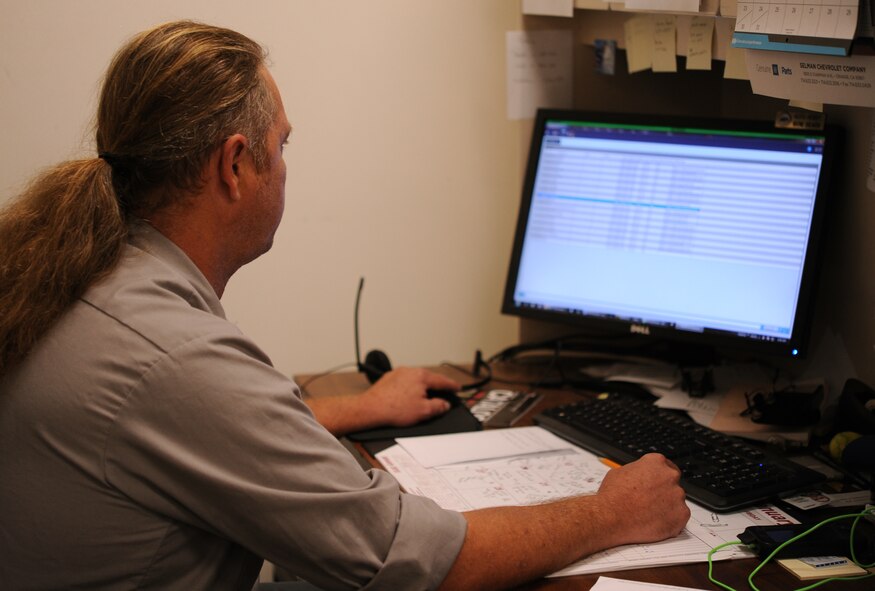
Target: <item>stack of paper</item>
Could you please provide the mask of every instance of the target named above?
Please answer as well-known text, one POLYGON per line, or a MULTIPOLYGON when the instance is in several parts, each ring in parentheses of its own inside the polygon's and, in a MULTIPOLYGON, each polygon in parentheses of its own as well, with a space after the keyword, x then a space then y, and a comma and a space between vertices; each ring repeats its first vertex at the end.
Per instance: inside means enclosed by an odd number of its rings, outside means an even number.
MULTIPOLYGON (((570 496, 596 493, 608 467, 596 456, 580 449, 539 427, 526 427, 413 438, 400 438, 397 445, 377 454, 377 458, 409 493, 430 497, 446 509, 465 511, 488 507, 532 504, 570 496)), ((706 561, 708 552, 717 545, 734 540, 748 526, 798 523, 782 511, 770 506, 729 514, 716 514, 689 502, 692 516, 683 533, 675 538, 654 544, 628 545, 598 553, 554 574, 560 576, 706 561)), ((753 556, 744 546, 732 546, 715 554, 715 560, 753 556)))

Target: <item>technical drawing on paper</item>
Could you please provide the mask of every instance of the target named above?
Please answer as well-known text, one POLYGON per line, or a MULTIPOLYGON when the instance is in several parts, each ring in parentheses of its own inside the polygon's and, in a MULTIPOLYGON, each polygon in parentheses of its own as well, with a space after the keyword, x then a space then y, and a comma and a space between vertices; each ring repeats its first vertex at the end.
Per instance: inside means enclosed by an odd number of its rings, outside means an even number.
POLYGON ((588 454, 581 454, 571 448, 552 452, 534 454, 501 460, 454 466, 445 466, 437 469, 445 482, 465 499, 471 509, 496 506, 538 504, 548 500, 596 492, 608 468, 588 454))

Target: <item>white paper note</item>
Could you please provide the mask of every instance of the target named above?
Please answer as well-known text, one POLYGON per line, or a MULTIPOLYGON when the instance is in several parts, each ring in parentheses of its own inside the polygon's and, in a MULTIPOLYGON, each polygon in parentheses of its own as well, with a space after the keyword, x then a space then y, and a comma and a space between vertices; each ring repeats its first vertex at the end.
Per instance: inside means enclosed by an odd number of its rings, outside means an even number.
POLYGON ((681 12, 698 12, 700 5, 699 0, 626 0, 625 5, 626 9, 640 11, 658 11, 681 12))
POLYGON ((509 119, 526 119, 533 118, 537 108, 569 108, 572 102, 572 70, 573 36, 572 31, 510 31, 506 33, 507 69, 507 114, 509 119))
POLYGON ((574 4, 574 0, 522 0, 522 14, 536 15, 569 17, 573 17, 574 4))

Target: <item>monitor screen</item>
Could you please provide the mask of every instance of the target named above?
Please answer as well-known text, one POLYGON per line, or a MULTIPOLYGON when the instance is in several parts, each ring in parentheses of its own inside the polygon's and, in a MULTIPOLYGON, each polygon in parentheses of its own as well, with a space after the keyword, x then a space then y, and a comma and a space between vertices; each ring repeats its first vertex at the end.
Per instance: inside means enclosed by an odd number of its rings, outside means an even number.
POLYGON ((775 128, 774 123, 722 119, 697 120, 672 117, 541 110, 536 118, 502 311, 507 314, 553 321, 663 340, 695 340, 715 347, 790 356, 802 355, 808 332, 822 218, 828 155, 833 147, 832 130, 808 131, 775 128))

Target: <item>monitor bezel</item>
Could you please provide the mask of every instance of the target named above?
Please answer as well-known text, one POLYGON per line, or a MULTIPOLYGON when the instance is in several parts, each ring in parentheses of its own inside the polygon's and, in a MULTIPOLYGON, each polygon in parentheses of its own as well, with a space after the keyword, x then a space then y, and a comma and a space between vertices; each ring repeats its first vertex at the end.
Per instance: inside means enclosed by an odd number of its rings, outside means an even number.
POLYGON ((839 130, 829 124, 817 130, 776 127, 774 121, 744 119, 687 117, 670 115, 553 109, 539 109, 535 118, 501 310, 505 315, 560 324, 569 329, 596 338, 629 336, 638 345, 653 342, 704 345, 719 351, 783 358, 803 358, 806 354, 813 321, 815 293, 821 263, 825 213, 830 174, 839 130), (766 132, 803 136, 824 136, 825 144, 819 182, 816 194, 792 334, 787 341, 773 341, 745 338, 741 336, 719 332, 689 332, 661 325, 570 313, 516 305, 514 295, 545 125, 552 120, 600 122, 618 124, 733 131, 766 132))

